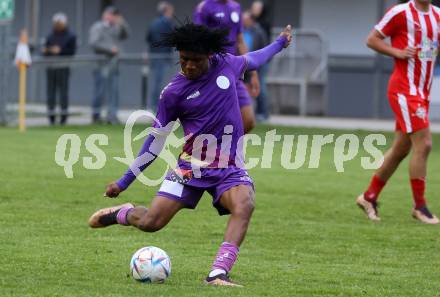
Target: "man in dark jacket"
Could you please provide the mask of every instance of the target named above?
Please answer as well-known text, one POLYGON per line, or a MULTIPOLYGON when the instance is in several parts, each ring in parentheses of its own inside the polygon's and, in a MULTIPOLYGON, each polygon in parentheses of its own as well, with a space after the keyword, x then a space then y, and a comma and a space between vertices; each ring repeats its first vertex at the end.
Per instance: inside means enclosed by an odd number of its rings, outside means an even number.
MULTIPOLYGON (((55 124, 56 118, 56 113, 55 109, 56 103, 56 98, 57 90, 59 93, 59 101, 61 112, 60 124, 64 125, 66 123, 68 115, 68 87, 70 71, 68 67, 51 67, 47 69, 47 104, 49 121, 51 125, 55 124)), ((63 13, 59 12, 54 15, 52 19, 53 23, 53 28, 51 33, 47 36, 45 44, 42 50, 43 54, 47 56, 71 56, 75 54, 76 48, 76 36, 67 28, 67 16, 63 13)))

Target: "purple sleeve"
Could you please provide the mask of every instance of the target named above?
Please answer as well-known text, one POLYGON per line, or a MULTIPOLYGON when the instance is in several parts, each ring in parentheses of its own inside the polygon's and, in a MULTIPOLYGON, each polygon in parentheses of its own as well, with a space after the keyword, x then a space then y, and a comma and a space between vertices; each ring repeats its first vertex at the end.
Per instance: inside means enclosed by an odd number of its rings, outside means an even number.
POLYGON ((136 159, 123 176, 116 182, 120 188, 124 190, 128 188, 133 181, 135 180, 137 175, 148 167, 157 157, 160 153, 165 143, 166 139, 174 124, 174 122, 177 118, 176 108, 171 97, 165 91, 163 97, 159 101, 158 112, 156 116, 156 120, 152 126, 152 131, 146 139, 136 159))
POLYGON ((281 51, 285 45, 287 41, 286 37, 282 36, 277 38, 274 42, 263 48, 259 50, 247 53, 244 56, 247 62, 247 70, 251 71, 257 69, 266 63, 275 55, 281 51))
POLYGON ((124 190, 129 187, 130 184, 136 179, 136 175, 133 171, 135 167, 141 172, 147 168, 157 157, 157 155, 150 151, 151 144, 155 141, 155 136, 150 134, 145 141, 138 155, 138 156, 134 162, 122 177, 116 182, 121 189, 124 190))

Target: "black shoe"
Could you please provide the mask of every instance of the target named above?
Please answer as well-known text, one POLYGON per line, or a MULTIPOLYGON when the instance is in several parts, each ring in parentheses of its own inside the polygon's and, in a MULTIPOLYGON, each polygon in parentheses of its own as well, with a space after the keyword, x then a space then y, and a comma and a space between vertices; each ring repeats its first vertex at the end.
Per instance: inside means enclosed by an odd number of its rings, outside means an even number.
POLYGON ((54 116, 49 116, 48 119, 49 117, 49 122, 51 126, 55 125, 56 117, 54 116))
POLYGON ((232 282, 227 274, 222 273, 212 277, 209 277, 209 274, 208 276, 205 280, 205 284, 217 286, 227 286, 238 287, 242 287, 244 286, 232 282))
POLYGON ((67 115, 61 115, 60 122, 61 125, 65 125, 67 122, 67 115))
POLYGON ((101 118, 99 114, 93 114, 92 119, 92 123, 95 124, 101 124, 103 123, 101 118))
POLYGON ((110 125, 118 125, 122 123, 117 119, 113 119, 111 120, 107 120, 106 123, 110 125))
POLYGON ((112 225, 117 224, 117 215, 120 210, 125 207, 131 207, 129 208, 135 207, 130 203, 126 203, 124 204, 99 210, 92 215, 89 219, 89 226, 93 228, 99 228, 106 227, 112 225))

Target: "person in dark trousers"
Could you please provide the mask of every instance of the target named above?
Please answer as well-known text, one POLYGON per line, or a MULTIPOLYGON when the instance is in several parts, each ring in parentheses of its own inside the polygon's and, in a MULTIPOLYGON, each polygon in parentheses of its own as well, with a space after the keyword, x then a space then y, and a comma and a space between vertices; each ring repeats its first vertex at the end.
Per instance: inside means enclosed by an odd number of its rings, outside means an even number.
MULTIPOLYGON (((273 2, 265 0, 266 1, 257 0, 252 3, 250 11, 252 19, 253 19, 255 24, 263 30, 266 36, 267 43, 271 42, 271 31, 273 23, 273 2)), ((268 120, 269 116, 269 97, 267 85, 267 75, 269 71, 269 64, 266 64, 258 70, 259 77, 261 89, 260 95, 256 98, 256 115, 257 121, 262 122, 268 120)))
MULTIPOLYGON (((244 39, 249 51, 255 51, 260 49, 264 47, 268 44, 268 37, 265 32, 263 28, 256 21, 250 11, 245 11, 242 15, 243 27, 244 25, 243 33, 244 39)), ((268 94, 267 86, 266 82, 266 78, 269 66, 267 63, 258 69, 258 75, 260 82, 260 94, 256 98, 256 118, 257 122, 262 122, 266 121, 269 117, 268 94)))
POLYGON ((107 99, 107 124, 118 124, 119 122, 117 115, 119 107, 119 81, 118 60, 122 50, 121 46, 121 42, 129 37, 129 29, 128 25, 116 7, 110 6, 104 9, 101 20, 94 23, 90 29, 89 36, 89 44, 95 53, 106 57, 106 61, 98 66, 94 73, 95 85, 93 102, 92 103, 92 123, 102 123, 101 116, 101 111, 104 100, 107 99))
POLYGON ((155 44, 161 40, 163 34, 172 32, 174 25, 173 21, 174 7, 168 2, 163 1, 158 4, 157 8, 159 15, 150 25, 149 29, 146 36, 146 41, 149 46, 149 61, 150 70, 148 78, 148 92, 147 109, 151 109, 155 113, 162 88, 164 87, 164 81, 166 70, 172 68, 172 48, 166 48, 156 47, 155 44))
MULTIPOLYGON (((57 90, 59 94, 59 102, 61 110, 60 124, 62 125, 66 124, 68 115, 68 107, 69 103, 68 92, 69 79, 70 71, 68 67, 51 67, 47 69, 47 104, 49 121, 51 125, 55 124, 57 112, 55 111, 57 90)), ((75 54, 76 48, 76 36, 68 29, 67 22, 67 17, 64 13, 58 12, 52 17, 53 25, 52 32, 47 36, 45 44, 42 51, 45 56, 71 56, 75 54)))

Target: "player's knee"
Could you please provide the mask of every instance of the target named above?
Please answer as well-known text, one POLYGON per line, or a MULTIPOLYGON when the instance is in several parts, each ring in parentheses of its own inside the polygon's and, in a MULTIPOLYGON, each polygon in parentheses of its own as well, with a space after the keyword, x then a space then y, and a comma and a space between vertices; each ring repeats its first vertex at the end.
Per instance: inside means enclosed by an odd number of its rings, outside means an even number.
POLYGON ((423 139, 416 147, 415 152, 420 154, 424 156, 426 156, 431 152, 432 148, 432 140, 430 139, 423 139))
POLYGON ((165 225, 163 221, 159 217, 150 215, 145 215, 140 221, 138 225, 138 228, 143 231, 151 233, 156 232, 162 229, 165 225))
POLYGON ((237 216, 244 219, 249 219, 251 216, 255 208, 255 205, 253 197, 249 196, 237 202, 232 213, 237 216))
POLYGON ((432 140, 430 139, 428 139, 424 141, 424 150, 425 154, 429 154, 431 152, 432 148, 432 140))

